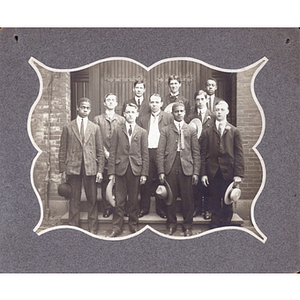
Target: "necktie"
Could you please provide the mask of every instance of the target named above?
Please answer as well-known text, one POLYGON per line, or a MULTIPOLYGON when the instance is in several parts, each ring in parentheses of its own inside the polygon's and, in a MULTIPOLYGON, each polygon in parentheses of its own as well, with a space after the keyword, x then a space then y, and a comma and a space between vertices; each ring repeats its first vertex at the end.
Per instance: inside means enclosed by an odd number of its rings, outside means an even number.
POLYGON ((200 110, 199 115, 200 121, 203 122, 202 118, 202 114, 200 110))
POLYGON ((223 124, 221 123, 219 123, 218 130, 220 134, 221 137, 222 135, 223 124))
POLYGON ((83 118, 81 118, 81 124, 80 131, 80 135, 82 143, 83 145, 84 141, 84 125, 83 118))
POLYGON ((129 128, 128 133, 130 137, 132 134, 132 125, 129 125, 129 128))
POLYGON ((211 97, 209 95, 208 100, 208 106, 210 111, 214 111, 212 109, 211 97))
POLYGON ((138 108, 140 108, 140 98, 138 98, 137 101, 138 108))

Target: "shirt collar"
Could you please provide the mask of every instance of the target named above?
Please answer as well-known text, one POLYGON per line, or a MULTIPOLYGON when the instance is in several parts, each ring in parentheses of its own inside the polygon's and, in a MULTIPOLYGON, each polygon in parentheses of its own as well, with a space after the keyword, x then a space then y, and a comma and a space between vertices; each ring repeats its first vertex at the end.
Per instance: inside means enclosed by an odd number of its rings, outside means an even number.
POLYGON ((205 114, 207 110, 207 107, 205 107, 201 109, 197 108, 198 114, 201 112, 203 114, 205 114))
POLYGON ((159 116, 159 115, 161 111, 160 109, 159 111, 155 113, 151 112, 151 115, 155 117, 159 116))
POLYGON ((174 119, 174 123, 177 129, 179 129, 179 123, 182 130, 182 126, 184 125, 184 120, 183 120, 180 122, 179 122, 175 120, 174 119))
POLYGON ((179 91, 177 91, 177 92, 173 94, 171 91, 170 94, 172 96, 178 96, 179 95, 179 91))
POLYGON ((142 102, 144 98, 143 95, 140 97, 135 96, 135 102, 136 100, 136 103, 139 98, 140 102, 142 102))

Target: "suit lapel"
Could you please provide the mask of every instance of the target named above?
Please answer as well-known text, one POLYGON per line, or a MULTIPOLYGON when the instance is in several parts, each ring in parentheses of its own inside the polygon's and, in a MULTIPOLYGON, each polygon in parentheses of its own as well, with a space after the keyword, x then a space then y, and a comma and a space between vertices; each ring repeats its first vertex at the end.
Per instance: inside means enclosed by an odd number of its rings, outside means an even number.
POLYGON ((86 129, 84 137, 84 142, 85 144, 88 140, 91 134, 92 130, 91 128, 91 124, 89 120, 88 120, 86 129))
POLYGON ((223 136, 229 131, 231 127, 229 123, 227 121, 225 127, 223 134, 223 136))
POLYGON ((72 121, 72 129, 75 135, 80 142, 81 144, 82 142, 80 136, 80 135, 77 123, 77 117, 76 119, 72 121))

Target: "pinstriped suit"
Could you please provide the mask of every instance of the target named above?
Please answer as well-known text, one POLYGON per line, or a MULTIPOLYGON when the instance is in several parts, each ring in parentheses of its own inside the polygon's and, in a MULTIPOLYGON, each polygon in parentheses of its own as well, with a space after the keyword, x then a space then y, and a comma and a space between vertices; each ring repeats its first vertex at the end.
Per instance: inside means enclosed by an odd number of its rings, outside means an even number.
POLYGON ((72 191, 69 208, 69 219, 70 225, 79 226, 80 208, 81 188, 83 183, 85 189, 87 200, 89 203, 89 210, 88 214, 89 220, 89 231, 97 229, 97 220, 98 216, 97 199, 96 175, 98 172, 103 173, 104 167, 104 157, 102 140, 99 126, 88 120, 83 144, 82 142, 77 124, 75 119, 63 128, 59 153, 59 172, 66 172, 68 182, 69 182, 72 187, 72 191))

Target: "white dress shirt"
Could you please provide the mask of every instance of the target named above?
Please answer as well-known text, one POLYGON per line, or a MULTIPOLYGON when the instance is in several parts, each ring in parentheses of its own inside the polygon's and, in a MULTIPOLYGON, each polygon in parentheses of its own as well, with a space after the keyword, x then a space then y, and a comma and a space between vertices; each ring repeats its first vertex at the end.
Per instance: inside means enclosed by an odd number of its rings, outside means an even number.
POLYGON ((83 120, 84 128, 84 133, 85 135, 88 119, 88 117, 85 117, 83 118, 78 115, 77 116, 76 120, 78 127, 80 133, 81 125, 82 120, 83 120))
POLYGON ((129 140, 130 145, 131 143, 131 141, 134 129, 136 123, 135 122, 131 124, 130 124, 126 121, 125 125, 126 123, 126 128, 129 140), (131 125, 132 131, 131 137, 128 132, 130 127, 130 125, 131 125))
POLYGON ((149 128, 148 141, 148 148, 152 148, 150 149, 157 148, 158 146, 159 139, 160 137, 160 133, 159 129, 158 124, 159 119, 160 111, 156 113, 151 113, 149 128))

